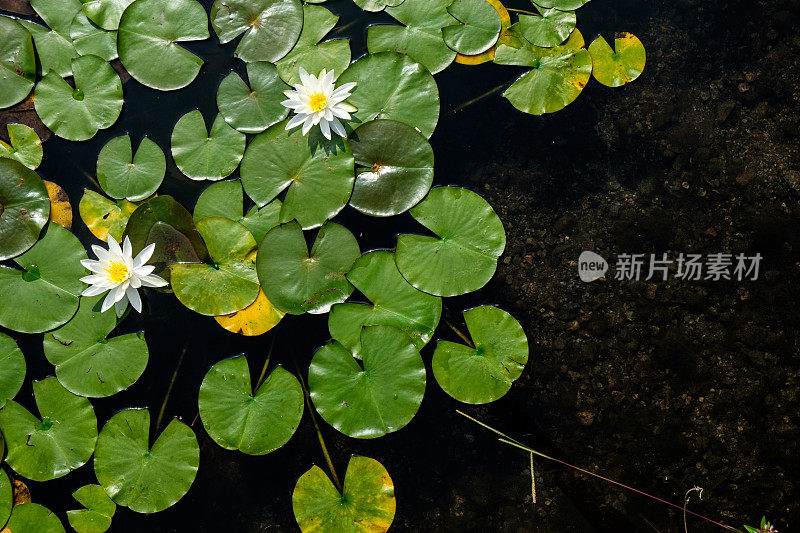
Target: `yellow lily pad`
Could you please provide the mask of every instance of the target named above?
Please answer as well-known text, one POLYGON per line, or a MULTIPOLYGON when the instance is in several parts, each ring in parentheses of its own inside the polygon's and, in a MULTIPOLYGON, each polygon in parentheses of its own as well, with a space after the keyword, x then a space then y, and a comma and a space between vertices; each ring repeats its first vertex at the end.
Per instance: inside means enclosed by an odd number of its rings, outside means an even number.
POLYGON ((629 33, 617 33, 615 37, 615 48, 613 49, 602 36, 598 36, 588 47, 593 63, 593 75, 598 82, 609 87, 618 87, 633 81, 643 72, 646 61, 646 54, 644 46, 637 37, 629 33))
POLYGON ((278 324, 284 315, 284 313, 275 307, 261 290, 255 301, 243 310, 231 314, 213 317, 225 330, 235 333, 239 333, 246 336, 256 336, 261 335, 270 330, 278 324))
POLYGON ((64 189, 54 182, 43 180, 47 190, 51 206, 50 210, 49 221, 53 222, 67 229, 71 229, 73 218, 73 214, 69 198, 64 189))
POLYGON ((138 205, 124 199, 116 201, 111 200, 93 191, 86 189, 79 205, 79 213, 83 221, 95 237, 105 242, 109 234, 118 241, 122 240, 123 234, 129 218, 138 205))

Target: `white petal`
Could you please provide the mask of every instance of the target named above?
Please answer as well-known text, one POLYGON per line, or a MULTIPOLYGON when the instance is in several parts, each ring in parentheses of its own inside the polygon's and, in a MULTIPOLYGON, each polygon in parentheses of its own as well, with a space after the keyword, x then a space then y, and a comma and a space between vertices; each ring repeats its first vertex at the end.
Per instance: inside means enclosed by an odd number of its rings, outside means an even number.
POLYGON ((140 295, 136 289, 130 286, 125 292, 126 295, 134 309, 138 312, 141 312, 142 307, 140 295))
POLYGON ((325 121, 329 121, 333 119, 334 115, 333 114, 333 110, 329 107, 327 107, 324 111, 323 118, 325 121))
POLYGON ((135 275, 129 279, 129 285, 134 289, 138 289, 141 285, 141 277, 136 275, 135 275))
POLYGON ((147 263, 153 255, 155 248, 155 243, 151 243, 151 244, 145 247, 136 257, 133 262, 133 269, 137 269, 141 267, 147 263))
POLYGON ((334 118, 330 123, 331 129, 341 137, 347 137, 346 131, 341 123, 338 119, 334 118))
POLYGON ((108 250, 105 249, 97 245, 92 245, 91 247, 93 252, 100 261, 107 259, 109 255, 108 250))
POLYGON ((128 298, 124 298, 114 304, 116 316, 120 319, 124 314, 128 305, 128 298))
POLYGON ((334 90, 331 96, 335 99, 343 99, 342 96, 347 95, 348 97, 352 89, 355 88, 356 84, 355 82, 349 82, 351 83, 346 83, 340 86, 334 90))
POLYGON ((104 300, 101 308, 101 312, 104 312, 111 308, 115 303, 115 291, 110 291, 104 300))
POLYGON ((130 240, 128 236, 125 236, 125 238, 123 242, 123 255, 126 257, 133 257, 133 253, 132 246, 130 240))
POLYGON ((313 80, 312 81, 312 77, 303 67, 300 67, 299 71, 299 75, 302 85, 305 86, 311 85, 313 81, 316 81, 315 76, 313 80))
POLYGON ((119 256, 119 257, 123 256, 123 253, 118 242, 113 238, 110 233, 107 236, 107 242, 109 246, 109 253, 114 256, 119 256))
POLYGON ((146 276, 152 273, 156 266, 152 265, 146 265, 136 269, 134 273, 136 277, 141 278, 146 276))
POLYGON ((314 115, 310 115, 305 119, 302 130, 302 134, 305 136, 314 124, 313 122, 314 118, 314 115))
POLYGON ((168 284, 164 279, 156 275, 152 274, 140 279, 141 283, 143 287, 162 287, 168 284))
POLYGON ((101 275, 95 274, 83 277, 79 279, 81 282, 93 285, 104 284, 108 281, 107 277, 101 275))
POLYGON ((319 124, 321 119, 323 118, 324 113, 314 113, 312 116, 312 124, 315 125, 319 124))
POLYGON ((103 293, 109 289, 96 285, 91 285, 84 290, 81 294, 83 296, 96 296, 103 293))
POLYGON ((322 132, 326 139, 330 140, 331 139, 331 135, 329 123, 327 120, 322 120, 320 123, 320 128, 322 132))
POLYGON ((301 125, 306 119, 306 115, 302 114, 297 114, 288 122, 285 129, 289 130, 301 125))
POLYGON ((351 116, 346 110, 344 110, 339 106, 332 108, 332 115, 338 118, 340 118, 344 120, 350 120, 351 116))
POLYGON ((88 259, 80 260, 82 266, 91 271, 97 273, 103 272, 104 270, 102 266, 100 261, 88 259))
POLYGON ((357 111, 357 108, 346 102, 343 102, 339 104, 338 103, 337 108, 350 113, 353 113, 357 111))

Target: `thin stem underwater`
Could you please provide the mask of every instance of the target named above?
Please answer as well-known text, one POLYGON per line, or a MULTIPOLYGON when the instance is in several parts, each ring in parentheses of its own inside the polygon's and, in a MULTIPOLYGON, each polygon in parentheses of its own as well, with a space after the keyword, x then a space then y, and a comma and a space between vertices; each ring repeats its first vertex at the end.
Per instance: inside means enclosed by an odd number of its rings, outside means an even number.
POLYGON ((466 335, 450 322, 444 318, 445 323, 471 348, 476 349, 473 343, 466 335))
POLYGON ((557 463, 582 473, 602 480, 647 497, 664 504, 682 511, 720 527, 726 530, 739 532, 740 530, 726 525, 687 509, 685 506, 680 506, 653 495, 595 473, 589 471, 537 451, 527 446, 497 430, 457 409, 457 413, 500 436, 499 441, 529 453, 557 463))
POLYGON ((274 347, 275 343, 275 334, 273 336, 270 347, 259 378, 254 389, 254 394, 260 388, 266 375, 267 370, 270 362, 274 347))
POLYGON ((188 347, 189 341, 187 340, 184 344, 170 382, 159 412, 156 423, 156 434, 160 430, 161 424, 167 403, 169 399, 180 368, 188 347))

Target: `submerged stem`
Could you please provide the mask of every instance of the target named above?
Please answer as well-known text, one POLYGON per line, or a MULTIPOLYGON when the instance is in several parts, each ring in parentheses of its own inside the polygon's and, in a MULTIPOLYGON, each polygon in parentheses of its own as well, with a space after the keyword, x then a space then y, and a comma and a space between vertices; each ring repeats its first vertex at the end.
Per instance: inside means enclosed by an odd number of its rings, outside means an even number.
POLYGON ((156 423, 156 433, 158 433, 164 413, 180 368, 188 347, 189 341, 187 340, 184 345, 175 368, 159 412, 156 423))
POLYGON ((541 16, 538 14, 530 11, 519 9, 510 8, 506 8, 507 11, 520 13, 533 16, 541 16))
POLYGON ((493 94, 504 88, 508 84, 502 84, 462 104, 454 109, 453 114, 493 94))
POLYGON ((254 389, 253 393, 257 392, 264 380, 270 362, 274 347, 275 343, 275 336, 273 336, 271 344, 264 364, 259 378, 254 389))
POLYGON ((295 366, 304 396, 305 402, 317 434, 321 449, 327 463, 332 478, 337 489, 341 493, 343 493, 343 488, 335 469, 326 445, 319 425, 314 414, 314 409, 310 401, 310 396, 302 375, 300 372, 296 362, 295 361, 295 366))
POLYGON ((532 455, 536 455, 543 458, 563 465, 587 475, 592 476, 647 497, 687 513, 730 531, 740 531, 732 527, 718 522, 680 506, 645 492, 603 476, 589 471, 537 451, 531 448, 478 420, 458 410, 456 412, 500 436, 499 441, 525 451, 532 455))

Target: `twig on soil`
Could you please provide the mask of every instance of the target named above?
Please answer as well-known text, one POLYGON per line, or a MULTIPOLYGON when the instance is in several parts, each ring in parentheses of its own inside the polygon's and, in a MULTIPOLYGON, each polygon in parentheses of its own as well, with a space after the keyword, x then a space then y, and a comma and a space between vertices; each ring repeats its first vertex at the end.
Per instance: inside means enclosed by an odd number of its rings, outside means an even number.
POLYGON ((156 434, 159 431, 164 413, 180 368, 188 347, 189 341, 187 340, 184 345, 174 371, 158 415, 156 423, 156 434))
POLYGON ((700 499, 702 500, 702 496, 703 488, 699 487, 700 486, 695 486, 687 491, 685 495, 683 517, 685 533, 688 533, 688 528, 686 514, 686 507, 688 506, 690 499, 690 494, 696 490, 700 499))
POLYGON ((534 470, 533 454, 531 452, 530 457, 530 463, 531 481, 532 503, 536 504, 537 500, 536 495, 536 490, 534 470))
POLYGON ((536 455, 543 458, 560 464, 585 474, 602 480, 647 497, 702 519, 727 530, 738 532, 739 530, 718 522, 680 506, 650 494, 634 488, 598 474, 594 473, 537 451, 531 448, 478 420, 458 410, 456 412, 500 436, 499 441, 525 451, 532 455, 536 455))
POLYGON ((452 324, 452 323, 445 319, 445 323, 471 348, 475 349, 475 347, 471 340, 462 332, 452 324))

